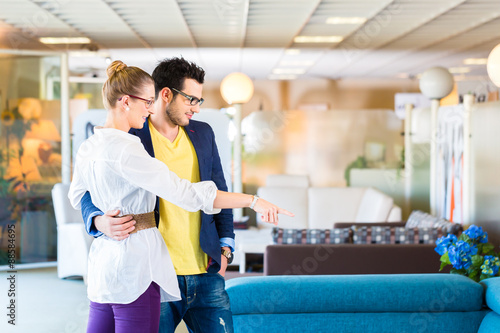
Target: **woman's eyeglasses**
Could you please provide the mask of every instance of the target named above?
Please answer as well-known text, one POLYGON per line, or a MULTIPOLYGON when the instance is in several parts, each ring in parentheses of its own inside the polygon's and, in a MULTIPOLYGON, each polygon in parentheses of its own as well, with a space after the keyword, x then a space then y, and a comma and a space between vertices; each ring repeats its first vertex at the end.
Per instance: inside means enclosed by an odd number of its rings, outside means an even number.
MULTIPOLYGON (((146 106, 146 108, 150 108, 153 104, 154 103, 154 99, 153 98, 149 99, 145 99, 137 96, 132 95, 128 95, 129 97, 141 100, 145 102, 146 106)), ((117 100, 120 101, 124 97, 121 97, 117 100)))

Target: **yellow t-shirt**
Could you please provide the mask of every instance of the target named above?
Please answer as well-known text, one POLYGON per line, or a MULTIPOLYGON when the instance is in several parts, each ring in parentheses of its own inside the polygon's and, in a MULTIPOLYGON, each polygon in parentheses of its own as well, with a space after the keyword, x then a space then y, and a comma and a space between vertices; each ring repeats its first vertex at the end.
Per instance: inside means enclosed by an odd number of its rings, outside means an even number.
MULTIPOLYGON (((201 212, 189 212, 167 201, 160 198, 159 203, 159 208, 160 220, 158 228, 164 239, 168 249, 177 275, 191 275, 205 273, 208 261, 207 255, 202 251, 199 240, 201 224, 201 212)), ((179 127, 179 132, 173 143, 157 131, 149 121, 149 126, 154 150, 156 158, 166 164, 169 168, 181 178, 194 182, 200 182, 200 176, 197 156, 193 146, 183 127, 179 127)))

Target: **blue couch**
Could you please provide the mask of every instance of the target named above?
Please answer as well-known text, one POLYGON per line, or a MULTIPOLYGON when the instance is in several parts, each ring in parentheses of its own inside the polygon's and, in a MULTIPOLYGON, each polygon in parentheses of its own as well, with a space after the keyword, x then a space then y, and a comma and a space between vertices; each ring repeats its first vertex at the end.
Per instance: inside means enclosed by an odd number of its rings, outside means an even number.
POLYGON ((500 278, 490 278, 479 284, 463 276, 450 274, 396 274, 394 275, 335 275, 313 276, 278 276, 244 277, 232 279, 226 282, 226 287, 231 303, 235 332, 274 332, 400 332, 413 333, 444 332, 477 333, 500 332, 500 278))

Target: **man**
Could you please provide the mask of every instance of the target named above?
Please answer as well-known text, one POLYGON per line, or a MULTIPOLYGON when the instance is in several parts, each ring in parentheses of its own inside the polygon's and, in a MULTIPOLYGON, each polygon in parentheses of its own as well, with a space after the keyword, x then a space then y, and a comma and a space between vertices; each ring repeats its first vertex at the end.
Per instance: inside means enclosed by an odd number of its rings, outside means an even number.
MULTIPOLYGON (((182 300, 176 302, 162 303, 160 325, 160 332, 173 332, 182 319, 192 332, 233 332, 233 327, 228 295, 225 290, 224 275, 234 247, 234 239, 232 211, 227 209, 216 215, 207 215, 201 212, 188 212, 158 197, 155 210, 158 227, 168 247, 178 279, 182 300)), ((198 113, 202 102, 202 85, 204 81, 204 70, 182 58, 165 59, 157 66, 152 75, 155 82, 155 111, 140 131, 132 129, 130 133, 138 136, 149 154, 167 164, 171 170, 179 176, 193 182, 208 180, 214 181, 219 190, 227 191, 227 189, 213 132, 208 124, 192 120, 193 113, 198 113)), ((134 228, 135 222, 129 216, 117 217, 120 211, 111 211, 103 215, 92 203, 88 193, 82 198, 82 212, 88 233, 98 238, 102 233, 117 240, 125 239, 134 228)))

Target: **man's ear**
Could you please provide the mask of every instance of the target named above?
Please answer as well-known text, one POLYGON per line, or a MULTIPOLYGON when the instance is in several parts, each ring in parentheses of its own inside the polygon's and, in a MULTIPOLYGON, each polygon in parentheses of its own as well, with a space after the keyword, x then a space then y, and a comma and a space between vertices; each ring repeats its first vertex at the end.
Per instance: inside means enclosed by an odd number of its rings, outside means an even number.
POLYGON ((168 104, 169 103, 172 101, 172 97, 173 97, 172 91, 168 87, 164 87, 159 93, 159 98, 161 98, 164 102, 168 104))

